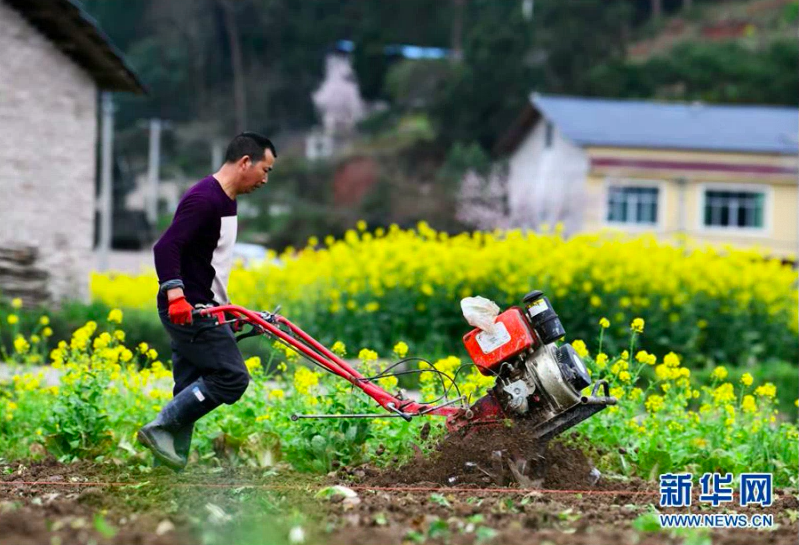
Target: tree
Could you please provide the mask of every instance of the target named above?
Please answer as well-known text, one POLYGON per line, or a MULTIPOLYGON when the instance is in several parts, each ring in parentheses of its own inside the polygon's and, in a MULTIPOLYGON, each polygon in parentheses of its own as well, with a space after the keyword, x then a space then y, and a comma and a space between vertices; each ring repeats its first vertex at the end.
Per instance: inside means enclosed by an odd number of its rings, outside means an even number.
POLYGON ((536 15, 534 19, 534 57, 539 59, 545 73, 545 84, 541 90, 553 93, 582 94, 585 90, 587 76, 592 68, 601 63, 624 58, 626 46, 625 38, 632 19, 632 7, 624 0, 539 0, 536 4, 536 15))
POLYGON ((591 95, 622 98, 646 98, 657 97, 689 101, 698 100, 717 103, 798 104, 799 100, 796 90, 799 86, 799 52, 792 40, 774 42, 764 50, 752 50, 734 42, 722 43, 684 43, 665 54, 640 63, 616 60, 600 64, 589 72, 586 82, 586 92, 591 95))

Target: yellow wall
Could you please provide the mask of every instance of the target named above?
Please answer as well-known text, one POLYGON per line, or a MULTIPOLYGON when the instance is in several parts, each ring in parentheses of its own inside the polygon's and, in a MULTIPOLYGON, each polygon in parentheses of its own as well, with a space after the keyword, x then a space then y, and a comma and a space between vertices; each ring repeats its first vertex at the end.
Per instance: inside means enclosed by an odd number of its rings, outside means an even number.
MULTIPOLYGON (((796 174, 756 174, 715 171, 656 169, 624 166, 600 167, 592 166, 586 181, 585 202, 582 230, 588 233, 610 228, 632 233, 653 232, 666 239, 673 239, 675 235, 684 232, 697 242, 718 245, 730 244, 739 247, 758 247, 778 256, 792 256, 796 254, 799 213, 796 174), (701 208, 703 184, 728 184, 766 188, 765 218, 766 230, 759 233, 730 230, 709 230, 702 226, 704 212, 701 208), (659 222, 658 228, 631 226, 609 226, 605 223, 608 181, 622 179, 633 183, 657 185, 660 189, 658 206, 659 222), (682 199, 679 179, 685 179, 682 199)), ((796 168, 798 157, 760 154, 741 154, 635 149, 589 148, 587 152, 591 158, 627 158, 666 161, 721 163, 728 164, 753 164, 796 168)))

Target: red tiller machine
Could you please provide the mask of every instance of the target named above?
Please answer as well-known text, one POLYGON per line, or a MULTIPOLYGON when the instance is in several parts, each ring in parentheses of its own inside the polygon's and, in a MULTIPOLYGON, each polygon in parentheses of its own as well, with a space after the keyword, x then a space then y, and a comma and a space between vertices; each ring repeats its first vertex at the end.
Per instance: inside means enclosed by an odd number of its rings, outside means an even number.
POLYGON ((357 418, 400 417, 409 421, 414 417, 426 415, 445 416, 448 430, 455 431, 471 426, 497 424, 509 419, 526 424, 532 437, 546 441, 617 401, 609 395, 607 381, 595 381, 589 395, 583 394, 592 383, 583 361, 569 344, 556 344, 566 334, 547 297, 540 291, 532 291, 524 297, 520 306, 513 306, 498 315, 491 330, 472 329, 462 339, 474 364, 483 375, 496 377, 495 383, 488 393, 470 406, 467 397, 461 396, 453 377, 441 372, 428 362, 429 368, 392 372, 398 365, 420 358, 410 358, 394 363, 378 375, 366 377, 286 318, 275 312, 254 311, 234 305, 194 310, 194 316, 204 316, 221 311, 233 316, 232 320, 207 326, 199 331, 195 338, 206 329, 229 323, 243 322, 253 327, 249 332, 238 335, 237 339, 266 334, 293 348, 314 364, 338 376, 359 388, 386 410, 389 414, 318 414, 292 415, 292 420, 307 418, 357 418), (423 403, 407 398, 405 392, 389 393, 376 383, 385 377, 430 372, 437 374, 444 385, 445 395, 434 403, 423 403), (450 400, 448 394, 454 391, 456 396, 450 400), (604 395, 597 395, 602 386, 604 395))

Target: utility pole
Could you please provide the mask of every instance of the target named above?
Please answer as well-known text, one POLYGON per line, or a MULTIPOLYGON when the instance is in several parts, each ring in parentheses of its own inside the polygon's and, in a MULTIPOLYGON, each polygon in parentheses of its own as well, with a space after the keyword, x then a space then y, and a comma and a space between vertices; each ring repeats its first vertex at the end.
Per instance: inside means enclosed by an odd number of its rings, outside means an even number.
POLYGON ((662 16, 662 0, 650 0, 651 14, 653 20, 659 20, 662 16))
POLYGON ((464 10, 466 0, 452 0, 454 11, 454 17, 452 25, 451 38, 451 52, 452 58, 456 61, 461 61, 463 57, 463 49, 462 40, 463 28, 464 10))
POLYGON ((533 17, 534 9, 534 0, 522 0, 522 13, 524 18, 526 22, 532 21, 533 17))
POLYGON ((152 226, 156 226, 158 215, 158 193, 160 166, 160 145, 162 125, 161 119, 157 118, 151 118, 149 125, 150 132, 149 137, 148 178, 148 183, 149 187, 146 212, 148 220, 152 226))
POLYGON ((220 168, 222 164, 223 160, 223 143, 217 139, 214 139, 211 144, 212 160, 211 171, 214 172, 220 168))
POLYGON ((98 245, 99 257, 98 267, 100 271, 108 270, 108 260, 111 244, 112 216, 113 200, 112 196, 113 186, 112 174, 114 106, 111 92, 103 92, 101 105, 102 111, 101 157, 101 189, 99 202, 100 220, 99 247, 98 245))

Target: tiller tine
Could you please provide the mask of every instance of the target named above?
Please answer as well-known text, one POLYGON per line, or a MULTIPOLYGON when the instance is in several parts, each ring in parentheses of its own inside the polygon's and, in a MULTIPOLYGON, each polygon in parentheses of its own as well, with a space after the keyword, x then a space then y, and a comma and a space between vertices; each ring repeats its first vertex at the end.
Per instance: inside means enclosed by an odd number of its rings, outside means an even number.
POLYGON ((603 381, 596 383, 591 396, 582 396, 578 402, 563 411, 540 420, 543 415, 534 413, 527 415, 521 415, 505 410, 495 394, 494 390, 490 390, 486 395, 476 401, 468 410, 448 418, 447 425, 450 432, 466 429, 468 433, 480 427, 487 426, 505 425, 510 422, 527 427, 529 436, 542 441, 547 441, 557 436, 607 407, 617 403, 616 399, 607 395, 603 396, 596 396, 599 386, 604 386, 607 391, 607 383, 603 381))

